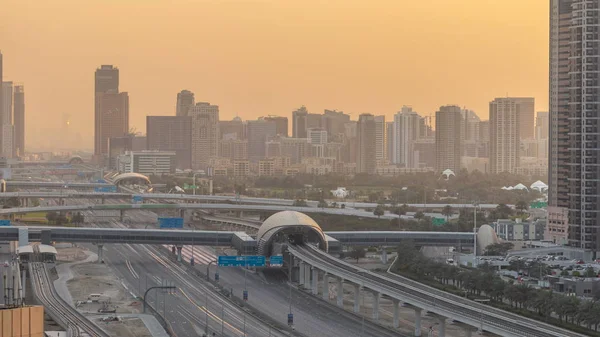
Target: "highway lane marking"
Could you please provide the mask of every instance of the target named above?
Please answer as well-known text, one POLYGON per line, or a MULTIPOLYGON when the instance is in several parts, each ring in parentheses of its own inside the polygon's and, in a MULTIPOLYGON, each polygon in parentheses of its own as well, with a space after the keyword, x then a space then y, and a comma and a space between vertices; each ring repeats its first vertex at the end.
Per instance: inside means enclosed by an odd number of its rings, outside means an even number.
POLYGON ((131 273, 134 278, 139 279, 139 275, 137 273, 134 269, 130 261, 128 260, 126 260, 126 263, 127 267, 131 273))
POLYGON ((210 311, 204 306, 199 306, 201 305, 196 304, 196 302, 189 297, 189 296, 184 290, 180 289, 181 293, 187 298, 190 303, 196 307, 201 311, 202 311, 210 317, 211 317, 216 321, 225 325, 229 327, 231 330, 240 334, 244 334, 242 333, 244 332, 236 328, 227 322, 222 320, 221 318, 214 314, 210 311))

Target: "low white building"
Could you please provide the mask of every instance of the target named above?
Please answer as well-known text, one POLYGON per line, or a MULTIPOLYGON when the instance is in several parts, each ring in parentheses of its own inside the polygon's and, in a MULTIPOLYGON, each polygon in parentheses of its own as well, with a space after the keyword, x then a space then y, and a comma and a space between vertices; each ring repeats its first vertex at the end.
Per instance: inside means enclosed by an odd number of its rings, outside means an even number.
POLYGON ((125 153, 118 156, 117 159, 117 169, 122 173, 134 172, 149 176, 150 175, 156 175, 171 174, 175 173, 176 163, 176 152, 172 151, 126 151, 125 153))

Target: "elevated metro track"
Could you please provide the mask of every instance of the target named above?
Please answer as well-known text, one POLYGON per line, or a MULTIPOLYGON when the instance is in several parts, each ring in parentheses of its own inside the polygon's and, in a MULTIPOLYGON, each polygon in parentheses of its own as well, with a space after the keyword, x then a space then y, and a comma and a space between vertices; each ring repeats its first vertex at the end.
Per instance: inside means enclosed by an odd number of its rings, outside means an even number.
MULTIPOLYGON (((0 198, 19 197, 23 198, 36 197, 59 198, 73 198, 84 199, 88 198, 99 199, 103 197, 108 198, 128 198, 136 196, 146 199, 194 201, 226 202, 233 203, 257 204, 278 205, 292 206, 295 200, 285 199, 269 198, 247 197, 239 197, 223 195, 198 195, 155 193, 142 194, 136 193, 113 193, 91 192, 43 192, 33 191, 31 192, 12 192, 0 193, 0 198)), ((46 187, 50 188, 79 187, 105 187, 112 184, 98 183, 70 183, 48 182, 16 181, 7 181, 7 186, 12 187, 30 187, 35 188, 46 187)), ((375 203, 353 202, 348 202, 338 201, 338 204, 345 204, 347 209, 356 208, 373 208, 379 205, 375 203)), ((448 204, 407 204, 411 207, 434 209, 441 209, 448 204)), ((497 204, 481 204, 477 206, 483 209, 492 209, 497 207, 497 204)), ((450 204, 455 208, 472 208, 473 204, 450 204)), ((306 204, 310 207, 317 207, 318 202, 308 200, 306 204)))
MULTIPOLYGON (((333 257, 313 247, 303 246, 289 246, 288 250, 295 258, 312 267, 313 275, 320 271, 327 273, 328 277, 336 277, 339 283, 348 282, 354 284, 358 292, 362 288, 366 288, 379 295, 388 297, 398 302, 402 302, 417 308, 417 322, 420 322, 421 309, 434 313, 445 319, 448 318, 456 320, 473 327, 482 329, 506 337, 583 337, 584 335, 572 332, 555 326, 530 319, 447 293, 408 279, 397 276, 383 276, 349 264, 333 257)), ((441 331, 442 327, 440 325, 440 336, 444 335, 441 331)), ((313 285, 317 284, 313 276, 313 285)))
POLYGON ((60 324, 65 328, 73 332, 75 336, 88 337, 109 337, 109 335, 89 320, 81 313, 60 297, 54 287, 45 264, 42 262, 33 262, 29 264, 29 270, 31 277, 33 289, 36 297, 44 306, 46 310, 53 320, 60 324))

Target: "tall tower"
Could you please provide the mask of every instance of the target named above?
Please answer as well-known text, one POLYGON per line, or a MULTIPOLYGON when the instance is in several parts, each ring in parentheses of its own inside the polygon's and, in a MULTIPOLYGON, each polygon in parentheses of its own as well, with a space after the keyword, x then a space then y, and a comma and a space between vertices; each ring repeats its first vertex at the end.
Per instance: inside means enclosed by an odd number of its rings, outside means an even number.
POLYGON ((598 16, 599 0, 551 0, 550 5, 550 62, 549 66, 550 84, 550 98, 549 205, 557 211, 565 211, 568 216, 568 244, 592 251, 595 256, 600 248, 600 214, 597 210, 600 202, 600 174, 598 157, 600 157, 600 96, 598 88, 600 81, 598 71, 600 64, 599 38, 600 24, 598 16))
POLYGON ((219 107, 206 102, 199 102, 190 108, 189 114, 192 118, 192 136, 191 156, 193 169, 206 169, 210 158, 218 157, 219 137, 219 107))
POLYGON ((12 158, 14 151, 14 141, 13 118, 13 82, 2 82, 2 87, 3 105, 0 110, 1 110, 0 121, 1 119, 1 155, 6 158, 12 158))
POLYGON ((441 106, 439 110, 436 114, 435 122, 436 126, 435 138, 436 158, 436 167, 437 173, 441 174, 444 170, 449 169, 457 174, 461 167, 461 154, 462 150, 461 137, 461 123, 462 119, 461 114, 461 110, 460 106, 450 105, 448 106, 441 106))
POLYGON ((22 156, 25 152, 25 110, 24 85, 15 85, 14 90, 14 152, 13 156, 22 156))
POLYGON ((357 126, 357 148, 357 173, 365 173, 372 174, 375 172, 376 164, 376 152, 377 141, 376 137, 377 129, 375 116, 371 114, 360 114, 357 126))
POLYGON ((381 161, 385 159, 386 146, 385 140, 386 142, 385 133, 386 130, 385 125, 385 118, 384 114, 379 116, 375 116, 376 132, 376 160, 381 161))
POLYGON ((121 137, 126 135, 129 130, 129 99, 127 93, 119 93, 119 69, 110 65, 103 65, 95 71, 95 112, 94 143, 94 151, 95 161, 99 164, 104 165, 104 158, 108 153, 108 139, 112 137, 121 137))
POLYGON ((507 98, 497 98, 489 104, 490 128, 490 172, 494 174, 503 172, 514 173, 519 164, 520 158, 520 128, 521 128, 519 107, 520 103, 517 99, 507 98))
POLYGON ((292 138, 307 138, 307 123, 308 113, 307 108, 303 106, 298 109, 292 112, 292 138))
POLYGON ((419 162, 415 155, 414 143, 418 140, 423 119, 418 113, 414 112, 411 107, 403 106, 400 112, 397 113, 394 117, 393 128, 392 130, 393 134, 392 139, 393 143, 391 147, 392 153, 391 162, 408 168, 416 168, 419 166, 419 162))
MULTIPOLYGON (((3 56, 1 50, 0 52, 0 90, 2 90, 3 76, 3 56)), ((0 110, 1 112, 4 106, 4 102, 3 91, 0 91, 0 110)))
POLYGON ((189 109, 193 106, 194 106, 195 102, 194 93, 190 91, 186 90, 183 90, 177 94, 176 115, 177 116, 188 116, 189 109))

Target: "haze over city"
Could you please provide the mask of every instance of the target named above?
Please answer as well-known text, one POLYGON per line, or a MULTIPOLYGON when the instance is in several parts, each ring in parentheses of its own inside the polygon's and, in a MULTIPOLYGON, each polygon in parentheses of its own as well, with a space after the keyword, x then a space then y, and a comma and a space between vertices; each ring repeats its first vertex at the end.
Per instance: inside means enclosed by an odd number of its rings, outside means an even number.
POLYGON ((468 108, 487 119, 489 101, 505 95, 535 97, 537 111, 548 110, 548 4, 545 0, 377 1, 306 1, 295 3, 284 1, 79 1, 59 0, 50 2, 0 0, 0 47, 4 56, 4 79, 24 83, 27 94, 27 144, 33 148, 73 147, 91 149, 93 145, 94 70, 101 64, 113 64, 120 69, 120 90, 130 94, 130 126, 144 134, 146 115, 175 115, 176 94, 183 89, 194 91, 197 101, 207 101, 220 106, 220 119, 227 120, 237 115, 247 120, 272 114, 290 118, 292 111, 304 104, 312 113, 335 108, 357 118, 360 113, 385 114, 388 120, 404 105, 410 105, 422 115, 433 115, 440 105, 457 104, 468 108), (67 119, 71 135, 60 134, 67 119))

